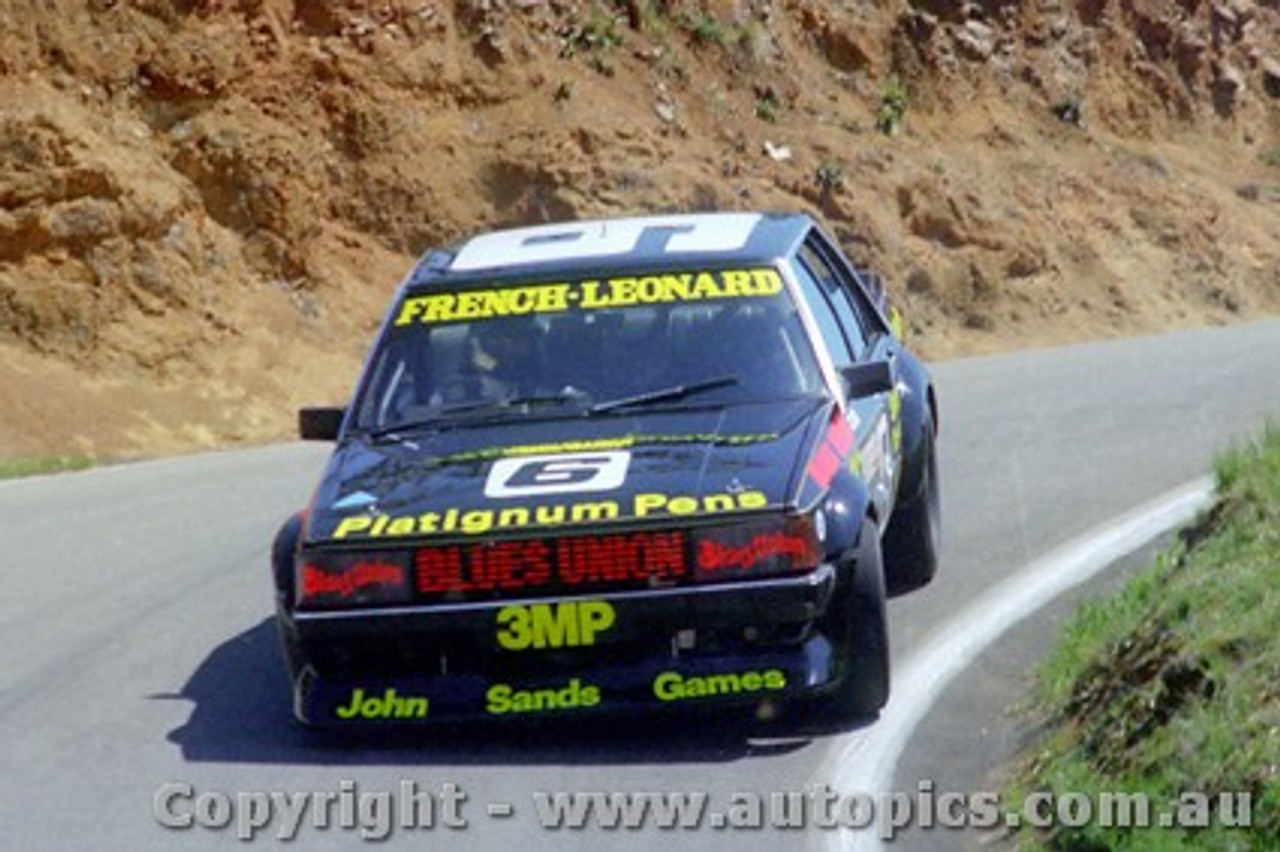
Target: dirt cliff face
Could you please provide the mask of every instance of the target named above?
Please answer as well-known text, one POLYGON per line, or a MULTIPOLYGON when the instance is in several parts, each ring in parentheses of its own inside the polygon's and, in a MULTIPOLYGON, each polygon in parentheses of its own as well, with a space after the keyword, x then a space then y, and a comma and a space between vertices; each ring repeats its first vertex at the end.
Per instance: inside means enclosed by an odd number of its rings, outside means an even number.
POLYGON ((483 227, 597 215, 722 208, 805 209, 820 215, 853 255, 883 271, 906 314, 912 343, 932 357, 1248 318, 1280 308, 1280 0, 1100 0, 958 3, 949 0, 626 2, 551 0, 51 0, 37 4, 0 0, 0 404, 0 455, 74 451, 112 457, 287 436, 299 403, 344 399, 387 299, 417 253, 483 227))

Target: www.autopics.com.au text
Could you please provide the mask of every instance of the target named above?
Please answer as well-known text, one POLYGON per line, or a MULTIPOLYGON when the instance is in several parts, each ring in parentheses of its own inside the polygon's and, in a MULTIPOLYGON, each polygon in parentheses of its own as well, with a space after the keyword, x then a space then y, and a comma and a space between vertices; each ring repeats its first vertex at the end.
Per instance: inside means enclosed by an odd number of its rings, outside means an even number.
MULTIPOLYGON (((740 791, 715 795, 702 791, 532 791, 529 812, 541 830, 661 831, 734 830, 760 831, 829 830, 874 831, 887 841, 906 828, 978 829, 1098 825, 1142 829, 1202 828, 1211 825, 1247 829, 1253 819, 1251 794, 1185 792, 1172 801, 1155 801, 1141 793, 1066 794, 1031 793, 1014 809, 1005 809, 997 792, 939 791, 926 779, 912 792, 842 793, 820 784, 793 791, 740 791)), ((172 831, 229 831, 246 843, 268 833, 278 841, 293 841, 303 830, 351 832, 366 841, 382 841, 396 832, 463 831, 475 825, 477 816, 490 821, 517 819, 521 810, 512 802, 477 803, 459 784, 445 782, 433 788, 405 778, 395 789, 362 789, 355 780, 343 779, 334 789, 306 791, 255 790, 241 791, 200 790, 188 782, 163 783, 153 795, 152 814, 159 826, 172 831)))

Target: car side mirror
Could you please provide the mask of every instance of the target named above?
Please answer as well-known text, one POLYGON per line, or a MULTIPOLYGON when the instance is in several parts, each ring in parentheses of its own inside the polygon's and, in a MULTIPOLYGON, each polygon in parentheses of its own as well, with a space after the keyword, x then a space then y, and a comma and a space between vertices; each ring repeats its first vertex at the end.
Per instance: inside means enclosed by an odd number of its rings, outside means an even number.
POLYGON ((856 399, 891 391, 895 385, 888 361, 873 361, 842 367, 839 371, 846 393, 846 399, 856 399))
POLYGON ((338 437, 346 412, 344 407, 308 407, 300 409, 298 413, 298 427, 299 435, 302 440, 333 441, 338 437))

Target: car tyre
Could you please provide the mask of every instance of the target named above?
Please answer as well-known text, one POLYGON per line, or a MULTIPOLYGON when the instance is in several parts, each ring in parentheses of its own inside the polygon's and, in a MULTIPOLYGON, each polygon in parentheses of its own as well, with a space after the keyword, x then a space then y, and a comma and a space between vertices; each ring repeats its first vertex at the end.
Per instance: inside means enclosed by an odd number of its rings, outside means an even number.
POLYGON ((941 500, 934 433, 932 418, 926 414, 924 425, 925 435, 923 450, 926 454, 925 468, 918 492, 910 500, 896 508, 885 535, 886 576, 889 596, 893 597, 913 591, 927 585, 936 574, 941 543, 941 500))
POLYGON ((821 623, 821 630, 833 643, 838 682, 834 690, 813 698, 805 708, 806 726, 815 726, 820 732, 838 732, 847 730, 874 718, 887 701, 889 693, 889 658, 885 585, 879 531, 874 521, 867 517, 863 523, 854 564, 843 567, 830 605, 821 623))

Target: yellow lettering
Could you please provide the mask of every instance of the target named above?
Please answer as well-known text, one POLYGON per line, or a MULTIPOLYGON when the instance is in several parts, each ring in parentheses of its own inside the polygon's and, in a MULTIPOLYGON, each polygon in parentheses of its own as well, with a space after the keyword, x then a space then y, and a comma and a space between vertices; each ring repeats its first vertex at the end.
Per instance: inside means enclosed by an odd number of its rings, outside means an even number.
POLYGON ((634 513, 636 517, 645 517, 665 505, 667 499, 665 495, 653 493, 642 493, 636 495, 634 499, 634 513))
POLYGON ((610 279, 609 284, 611 292, 610 306, 628 306, 633 305, 638 301, 637 282, 636 278, 621 278, 617 279, 610 279))
POLYGON ((422 317, 423 322, 435 322, 448 321, 456 318, 454 308, 458 298, 452 294, 441 294, 441 295, 424 298, 427 306, 422 317))
POLYGON ((394 325, 401 326, 409 324, 412 320, 419 312, 425 299, 423 297, 406 299, 394 323, 394 325))
POLYGON ((492 527, 493 519, 493 511, 485 510, 471 510, 461 516, 461 529, 466 534, 482 534, 489 531, 492 527))
POLYGON ((458 295, 456 311, 453 318, 469 320, 484 317, 483 293, 475 292, 465 292, 458 295))
POLYGON ((681 496, 671 499, 668 504, 668 508, 671 514, 676 515, 686 515, 696 513, 699 507, 698 501, 693 498, 681 496))
POLYGON ((528 507, 513 507, 503 509, 499 512, 497 526, 501 528, 527 526, 530 519, 530 513, 528 507))
POLYGON ((527 288, 517 288, 507 291, 506 307, 511 314, 523 315, 534 311, 537 303, 538 288, 529 287, 527 288))
POLYGON ((751 274, 754 285, 754 291, 749 295, 761 296, 774 295, 782 291, 783 285, 782 281, 776 270, 765 268, 752 270, 751 274))
POLYGON ((581 503, 572 505, 571 520, 576 523, 617 519, 620 513, 618 504, 614 501, 602 501, 593 503, 581 503))
POLYGON ((682 680, 680 674, 673 672, 662 672, 654 679, 653 688, 655 697, 662 701, 679 700, 683 695, 679 688, 682 680))
POLYGON ((489 713, 499 715, 508 712, 510 708, 510 697, 513 690, 509 685, 497 684, 489 688, 486 693, 487 709, 489 713))
POLYGON ((785 673, 777 668, 763 671, 732 672, 698 676, 685 676, 673 671, 661 672, 655 678, 652 684, 653 693, 658 700, 668 702, 714 696, 727 696, 764 691, 775 691, 785 689, 787 682, 785 673))
POLYGON ((513 605, 504 607, 497 614, 497 622, 501 627, 495 635, 500 646, 508 650, 522 650, 530 646, 533 640, 530 624, 529 612, 525 607, 513 605))
POLYGON ((580 642, 576 606, 567 602, 553 605, 535 604, 530 607, 534 648, 549 648, 574 647, 584 643, 580 642))
POLYGON ((486 709, 491 714, 520 713, 547 710, 560 710, 596 706, 600 701, 600 689, 596 685, 584 684, 577 678, 573 678, 561 688, 549 687, 531 690, 518 690, 507 684, 493 684, 486 692, 486 709))
POLYGON ((585 310, 595 309, 609 306, 609 300, 600 293, 601 282, 594 280, 579 283, 579 307, 585 310))
POLYGON ((584 645, 590 645, 595 643, 595 635, 612 627, 616 619, 615 611, 611 605, 603 601, 586 601, 579 604, 580 632, 584 645))
POLYGON ((538 313, 562 312, 569 309, 569 300, 570 284, 565 283, 545 286, 538 288, 538 313))
POLYGON ((391 520, 386 531, 386 535, 395 536, 411 535, 417 531, 417 525, 414 518, 410 517, 399 517, 391 520))
POLYGON ((692 299, 700 300, 720 298, 730 294, 720 288, 713 274, 704 272, 699 275, 697 281, 696 285, 691 295, 692 299))
POLYGON ((480 290, 417 296, 405 299, 400 306, 393 324, 397 326, 480 319, 505 316, 563 312, 571 309, 590 310, 647 304, 740 297, 769 296, 781 292, 784 282, 772 267, 746 270, 706 271, 616 278, 603 282, 595 279, 571 283, 542 284, 493 290, 480 290))
POLYGON ((576 647, 594 645, 597 635, 611 628, 617 619, 613 606, 605 601, 570 601, 564 602, 505 606, 496 615, 498 629, 495 635, 499 645, 506 650, 517 651, 529 649, 576 647))
MULTIPOLYGON (((458 533, 478 537, 497 529, 518 529, 533 526, 557 526, 567 524, 587 524, 613 521, 623 517, 624 507, 614 499, 589 502, 505 506, 499 509, 447 509, 442 512, 426 512, 419 515, 393 516, 355 515, 339 519, 332 534, 334 540, 362 536, 371 538, 425 536, 458 533)), ((636 494, 630 507, 634 517, 641 518, 666 515, 691 516, 703 513, 713 514, 764 508, 768 506, 768 498, 763 492, 754 490, 735 495, 723 493, 700 495, 673 495, 651 492, 636 494)))
MULTIPOLYGON (((722 282, 724 287, 723 296, 739 297, 749 295, 748 290, 750 286, 751 276, 749 272, 744 270, 727 270, 721 273, 722 282)), ((703 286, 702 277, 711 278, 706 272, 699 276, 699 288, 703 286)), ((709 286, 714 287, 714 280, 710 280, 709 286)))
POLYGON ((554 525, 563 523, 566 515, 566 507, 562 505, 545 506, 539 505, 534 508, 535 522, 540 525, 554 525))
POLYGON ((367 516, 353 516, 342 519, 337 526, 333 534, 333 538, 338 539, 344 538, 352 534, 365 532, 372 525, 372 519, 367 516))
POLYGON ((656 276, 647 276, 637 280, 636 287, 638 301, 645 304, 660 302, 672 301, 672 297, 666 287, 663 278, 656 276))
POLYGON ((682 275, 667 275, 662 278, 667 301, 687 301, 691 299, 691 289, 690 285, 694 278, 692 274, 687 273, 682 275))
POLYGON ((716 512, 731 511, 736 507, 734 499, 732 495, 724 494, 715 494, 704 497, 705 508, 707 512, 716 512))
POLYGON ((341 719, 362 718, 367 719, 414 718, 426 718, 429 712, 429 699, 421 696, 399 696, 394 688, 388 688, 382 696, 367 696, 363 688, 357 687, 353 692, 347 705, 335 709, 334 714, 341 719))

